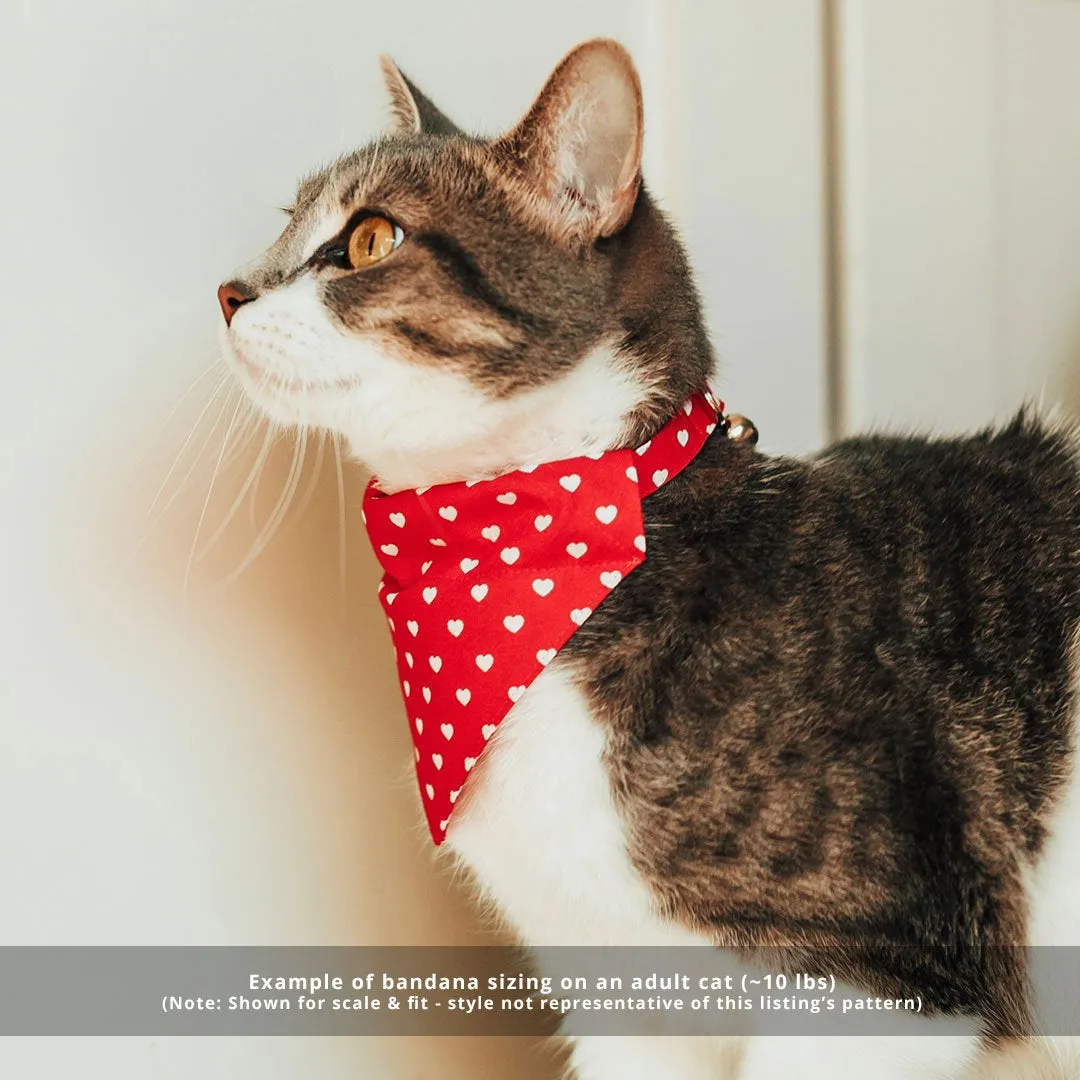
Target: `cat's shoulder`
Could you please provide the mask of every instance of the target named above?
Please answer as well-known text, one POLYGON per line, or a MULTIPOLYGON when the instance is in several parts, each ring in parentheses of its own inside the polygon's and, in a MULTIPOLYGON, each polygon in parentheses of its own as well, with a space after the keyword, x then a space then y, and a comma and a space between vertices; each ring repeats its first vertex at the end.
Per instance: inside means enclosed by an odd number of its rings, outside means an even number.
POLYGON ((715 438, 656 509, 665 518, 688 522, 696 535, 713 523, 727 533, 734 522, 749 532, 790 529, 799 517, 885 519, 919 510, 921 517, 958 513, 972 520, 991 519, 1006 505, 1011 513, 1030 514, 1033 520, 1057 517, 1080 528, 1080 427, 1042 414, 1027 405, 1005 422, 962 436, 872 432, 846 438, 809 457, 775 456, 715 438))

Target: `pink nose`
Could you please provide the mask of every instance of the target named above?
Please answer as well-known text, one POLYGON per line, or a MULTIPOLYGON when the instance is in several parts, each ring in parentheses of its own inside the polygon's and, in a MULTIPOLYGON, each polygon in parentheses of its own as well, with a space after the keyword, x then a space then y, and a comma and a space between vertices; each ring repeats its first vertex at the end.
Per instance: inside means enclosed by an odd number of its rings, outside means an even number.
POLYGON ((217 291, 218 300, 227 326, 231 324, 232 319, 236 312, 242 305, 255 299, 254 295, 240 282, 233 281, 220 285, 217 291))

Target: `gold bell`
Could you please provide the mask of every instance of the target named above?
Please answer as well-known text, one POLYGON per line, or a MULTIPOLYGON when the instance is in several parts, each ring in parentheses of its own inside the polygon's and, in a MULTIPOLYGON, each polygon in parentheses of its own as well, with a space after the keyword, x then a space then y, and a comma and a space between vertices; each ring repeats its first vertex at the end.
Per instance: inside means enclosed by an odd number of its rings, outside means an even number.
POLYGON ((753 446, 758 442, 759 434, 758 430, 752 421, 747 417, 737 414, 731 414, 724 417, 727 438, 733 441, 753 446))

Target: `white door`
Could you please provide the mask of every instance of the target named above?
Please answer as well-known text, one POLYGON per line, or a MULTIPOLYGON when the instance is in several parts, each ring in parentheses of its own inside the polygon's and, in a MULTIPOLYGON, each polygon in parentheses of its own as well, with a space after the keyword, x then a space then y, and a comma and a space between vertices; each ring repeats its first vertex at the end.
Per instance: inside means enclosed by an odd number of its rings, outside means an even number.
POLYGON ((839 0, 837 21, 840 98, 838 164, 840 271, 835 299, 842 317, 842 422, 848 432, 874 425, 962 430, 1010 415, 1025 399, 1080 415, 1080 3, 1068 0, 839 0))

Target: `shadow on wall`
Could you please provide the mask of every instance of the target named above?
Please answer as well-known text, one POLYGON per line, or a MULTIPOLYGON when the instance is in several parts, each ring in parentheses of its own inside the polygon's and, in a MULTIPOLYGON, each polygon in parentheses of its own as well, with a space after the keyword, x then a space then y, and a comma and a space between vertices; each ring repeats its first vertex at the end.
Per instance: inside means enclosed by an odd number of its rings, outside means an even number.
MULTIPOLYGON (((216 808, 217 828, 229 834, 229 872, 203 886, 220 890, 227 910, 255 905, 254 918, 230 931, 232 940, 290 944, 484 944, 501 940, 484 928, 465 888, 433 854, 415 792, 411 751, 385 620, 376 599, 378 571, 359 516, 365 478, 355 465, 339 466, 331 441, 311 440, 299 465, 292 433, 265 443, 266 425, 253 423, 236 453, 220 451, 236 397, 226 401, 212 430, 204 421, 163 488, 135 567, 126 567, 124 581, 150 597, 160 627, 180 626, 198 655, 209 657, 204 669, 187 672, 209 706, 189 721, 203 732, 206 780, 184 793, 193 805, 209 798, 216 808), (292 506, 268 539, 265 527, 291 485, 292 506), (265 550, 240 575, 235 572, 265 542, 265 550), (219 457, 223 464, 206 495, 219 457)), ((344 1076, 385 1075, 446 1080, 509 1076, 531 1080, 558 1075, 558 1052, 527 1039, 349 1040, 352 1050, 335 1054, 344 1076)), ((143 465, 138 498, 120 491, 118 551, 130 550, 155 489, 170 468, 164 451, 143 465)), ((158 447, 180 445, 190 416, 156 441, 158 447)))
POLYGON ((1072 336, 1072 346, 1061 351, 1070 358, 1053 372, 1051 388, 1053 395, 1048 394, 1048 400, 1060 402, 1062 414, 1080 423, 1080 314, 1078 314, 1072 336))

